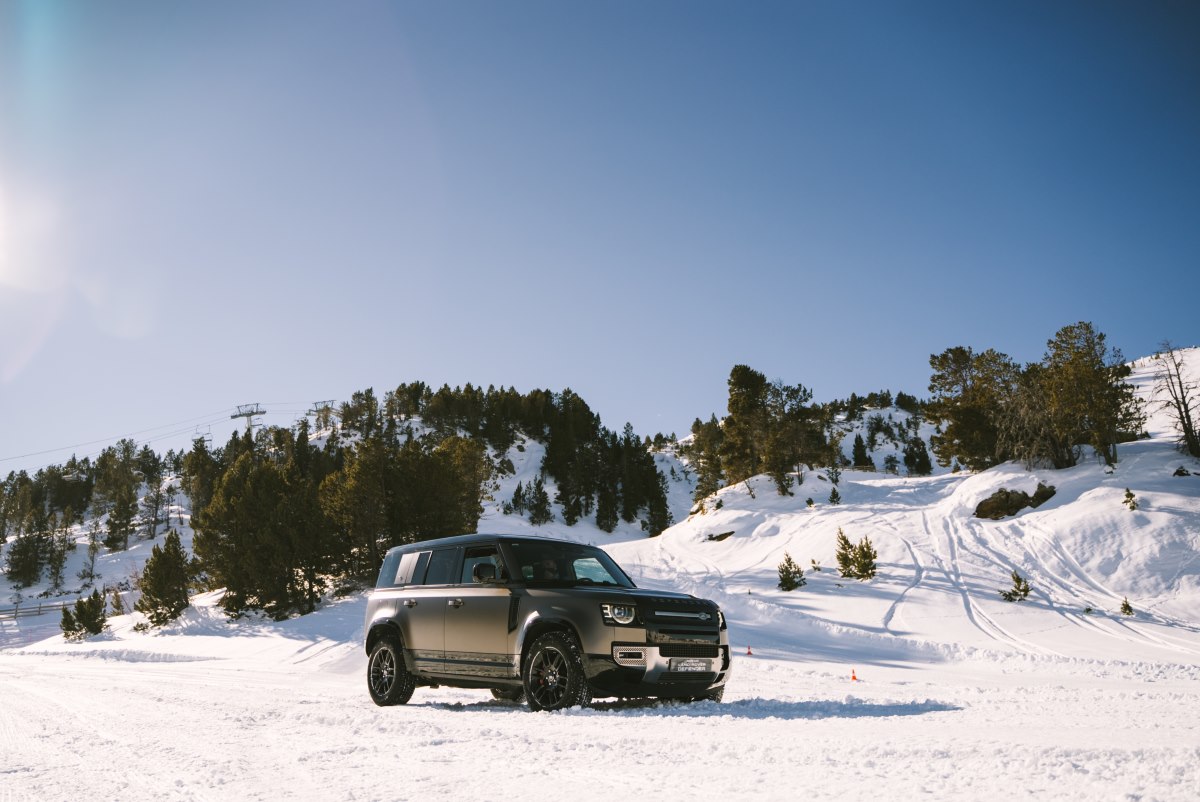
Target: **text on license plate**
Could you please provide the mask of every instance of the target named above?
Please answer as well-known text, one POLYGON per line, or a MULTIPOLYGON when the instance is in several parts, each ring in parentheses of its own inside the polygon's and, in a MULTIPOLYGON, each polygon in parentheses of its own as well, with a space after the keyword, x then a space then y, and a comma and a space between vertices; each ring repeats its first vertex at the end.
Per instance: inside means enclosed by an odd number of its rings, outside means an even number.
POLYGON ((670 670, 681 672, 707 672, 711 671, 711 663, 708 659, 688 658, 675 658, 670 661, 670 670))

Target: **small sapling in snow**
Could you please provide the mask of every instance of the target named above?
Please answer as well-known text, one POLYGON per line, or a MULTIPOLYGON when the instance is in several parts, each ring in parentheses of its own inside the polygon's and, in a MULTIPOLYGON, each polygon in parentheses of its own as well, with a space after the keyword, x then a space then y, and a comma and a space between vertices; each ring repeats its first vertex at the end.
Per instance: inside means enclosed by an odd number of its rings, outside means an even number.
POLYGON ((1122 503, 1126 505, 1131 511, 1136 511, 1139 506, 1135 495, 1129 488, 1125 488, 1125 495, 1122 503))
POLYGON ((778 566, 778 573, 779 577, 778 588, 784 591, 791 591, 803 586, 807 583, 802 570, 789 554, 785 552, 785 558, 778 566))
POLYGON ((1031 589, 1028 581, 1020 576, 1015 569, 1011 575, 1013 582, 1012 588, 1006 591, 1004 590, 999 591, 1000 595, 1005 601, 1012 602, 1018 602, 1027 599, 1031 589))

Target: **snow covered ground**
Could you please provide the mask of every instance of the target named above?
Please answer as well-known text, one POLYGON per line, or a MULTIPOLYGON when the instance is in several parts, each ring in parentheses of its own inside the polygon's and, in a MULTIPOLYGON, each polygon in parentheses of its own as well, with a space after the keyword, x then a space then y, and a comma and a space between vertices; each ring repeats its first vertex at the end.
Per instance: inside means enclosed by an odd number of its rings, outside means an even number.
MULTIPOLYGON (((1132 661, 1057 660, 1035 655, 920 656, 849 636, 805 649, 802 643, 741 654, 724 704, 599 704, 592 709, 536 714, 478 691, 420 689, 407 707, 378 709, 366 697, 359 641, 363 602, 360 596, 332 604, 313 616, 281 623, 228 623, 205 597, 182 623, 154 636, 132 633, 129 618, 117 620, 110 636, 80 646, 47 642, 0 654, 0 800, 144 799, 492 799, 564 795, 582 800, 634 793, 670 798, 825 799, 1007 798, 1188 800, 1200 787, 1200 670, 1193 664, 1132 661)), ((752 630, 733 622, 736 641, 752 630)))
MULTIPOLYGON (((793 497, 780 497, 766 480, 726 488, 704 514, 688 515, 688 481, 669 453, 658 458, 680 476, 670 487, 677 525, 651 540, 631 524, 609 535, 588 524, 550 524, 539 532, 601 544, 645 586, 680 589, 715 599, 726 609, 737 657, 724 704, 599 704, 589 709, 535 714, 477 691, 420 689, 405 708, 376 709, 365 694, 361 595, 328 603, 313 615, 282 622, 225 620, 210 594, 197 598, 180 622, 153 634, 133 632, 136 615, 111 619, 111 632, 77 645, 56 636, 57 617, 0 621, 0 801, 112 797, 127 799, 493 799, 507 796, 606 799, 618 794, 746 799, 943 799, 1194 800, 1200 797, 1200 476, 1174 476, 1179 465, 1200 474, 1200 463, 1174 451, 1168 424, 1156 413, 1148 427, 1153 438, 1121 446, 1121 462, 1111 474, 1093 460, 1061 472, 1007 465, 977 474, 939 474, 925 479, 845 471, 838 487, 844 503, 829 505, 829 478, 810 470, 793 497), (1031 491, 1040 480, 1058 489, 1050 502, 998 522, 972 518, 976 503, 1001 487, 1031 491), (879 553, 879 575, 867 584, 836 576, 833 541, 840 527, 852 541, 869 536, 879 553), (806 569, 807 585, 791 594, 776 589, 776 568, 786 552, 806 569), (1032 583, 1030 599, 1014 605, 999 599, 1014 568, 1032 583), (1122 504, 1126 487, 1139 499, 1136 512, 1122 504), (1119 614, 1126 597, 1136 614, 1119 614)), ((541 446, 528 442, 496 498, 533 475, 541 446)), ((503 514, 490 504, 480 530, 532 532, 524 518, 503 514)), ((1146 387, 1146 367, 1134 379, 1146 387)))

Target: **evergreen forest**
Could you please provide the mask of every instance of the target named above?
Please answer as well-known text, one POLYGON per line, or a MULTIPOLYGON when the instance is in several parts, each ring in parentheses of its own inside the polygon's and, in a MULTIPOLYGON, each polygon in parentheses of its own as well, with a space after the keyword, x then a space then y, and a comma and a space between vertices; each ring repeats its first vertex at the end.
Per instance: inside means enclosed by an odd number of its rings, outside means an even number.
MULTIPOLYGON (((839 504, 838 478, 843 469, 929 475, 934 457, 941 466, 978 471, 1010 459, 1057 469, 1074 465, 1089 451, 1108 465, 1118 460, 1118 444, 1140 436, 1145 412, 1126 381, 1131 369, 1090 322, 1064 326, 1048 341, 1043 360, 1021 366, 1001 352, 956 346, 930 357, 929 398, 880 390, 817 404, 809 387, 770 379, 747 365, 734 365, 728 377, 727 415, 696 419, 683 443, 670 436, 639 437, 628 423, 620 432, 609 429, 574 391, 431 387, 422 382, 404 383, 380 397, 371 389, 356 392, 344 403, 319 409, 290 428, 268 426, 234 434, 219 447, 200 437, 186 451, 159 453, 124 438, 91 458, 76 458, 29 473, 12 471, 0 484, 0 534, 6 578, 16 589, 46 583, 45 595, 92 590, 97 556, 164 535, 186 496, 195 553, 187 556, 176 539, 154 561, 154 576, 143 579, 160 620, 179 613, 179 583, 193 590, 225 588, 222 604, 232 616, 254 609, 275 616, 311 611, 324 594, 371 581, 388 547, 477 530, 486 501, 536 526, 559 520, 568 527, 586 519, 608 533, 624 523, 655 537, 672 524, 667 479, 657 467, 655 452, 673 449, 694 489, 694 513, 719 502, 717 490, 765 475, 780 495, 791 495, 816 468, 832 487, 818 496, 839 504), (536 476, 506 498, 495 498, 502 479, 515 473, 513 457, 534 442, 545 452, 536 476), (67 553, 81 546, 86 532, 87 559, 76 577, 63 576, 67 553)), ((1181 356, 1166 343, 1160 384, 1180 431, 1181 448, 1195 454, 1195 395, 1181 378, 1181 356)))

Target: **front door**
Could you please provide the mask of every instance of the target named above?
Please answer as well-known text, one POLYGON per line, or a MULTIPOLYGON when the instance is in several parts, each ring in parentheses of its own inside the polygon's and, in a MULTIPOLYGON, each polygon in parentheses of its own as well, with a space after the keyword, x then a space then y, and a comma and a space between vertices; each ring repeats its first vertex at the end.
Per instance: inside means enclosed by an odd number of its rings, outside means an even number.
POLYGON ((449 588, 445 616, 445 662, 447 672, 462 676, 511 678, 517 676, 519 669, 513 653, 515 640, 511 625, 513 593, 507 584, 508 576, 496 547, 490 545, 465 548, 458 588, 449 588))

